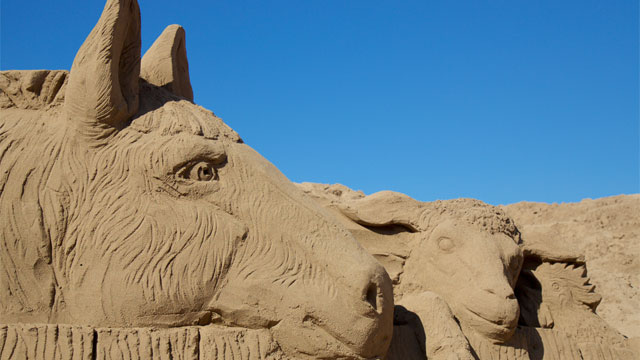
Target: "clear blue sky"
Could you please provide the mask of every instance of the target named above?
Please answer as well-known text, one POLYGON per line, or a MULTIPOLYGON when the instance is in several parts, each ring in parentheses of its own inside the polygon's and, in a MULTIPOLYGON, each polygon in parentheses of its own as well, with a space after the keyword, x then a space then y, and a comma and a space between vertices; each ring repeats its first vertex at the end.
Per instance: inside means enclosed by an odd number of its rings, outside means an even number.
MULTIPOLYGON (((470 196, 494 204, 528 201, 563 202, 639 191, 639 141, 638 0, 527 1, 181 1, 141 0, 143 52, 169 23, 185 26, 192 81, 196 102, 212 110, 292 180, 342 184, 370 193, 385 189, 399 191, 424 201, 470 196)), ((1 0, 1 69, 69 69, 78 48, 99 17, 105 1, 1 0)))

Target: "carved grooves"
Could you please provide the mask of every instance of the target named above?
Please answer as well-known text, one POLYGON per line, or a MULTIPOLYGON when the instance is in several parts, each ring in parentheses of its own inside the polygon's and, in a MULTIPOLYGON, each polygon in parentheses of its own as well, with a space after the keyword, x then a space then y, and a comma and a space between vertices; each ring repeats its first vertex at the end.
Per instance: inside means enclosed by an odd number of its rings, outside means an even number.
POLYGON ((92 345, 93 345, 94 331, 86 327, 63 325, 46 325, 20 324, 18 325, 0 325, 0 359, 38 359, 47 360, 51 359, 72 360, 89 360, 94 359, 92 345))
POLYGON ((106 360, 111 359, 134 360, 159 359, 192 360, 264 360, 277 360, 286 358, 268 330, 253 330, 212 327, 186 327, 166 329, 142 328, 121 329, 113 328, 94 328, 77 326, 48 324, 18 324, 14 325, 0 325, 0 360, 10 359, 67 360, 106 360))
POLYGON ((66 85, 68 77, 68 71, 62 70, 12 70, 10 71, 0 71, 0 109, 8 109, 12 108, 33 110, 37 110, 51 108, 61 105, 64 100, 64 86, 66 85))
MULTIPOLYGON (((498 344, 491 342, 486 339, 474 334, 468 334, 467 337, 473 349, 474 355, 480 359, 505 360, 536 360, 547 359, 570 360, 581 360, 584 358, 580 351, 572 340, 563 332, 550 329, 546 329, 527 327, 518 327, 512 338, 506 343, 502 344, 498 344)), ((613 358, 603 357, 602 359, 615 359, 613 358)))

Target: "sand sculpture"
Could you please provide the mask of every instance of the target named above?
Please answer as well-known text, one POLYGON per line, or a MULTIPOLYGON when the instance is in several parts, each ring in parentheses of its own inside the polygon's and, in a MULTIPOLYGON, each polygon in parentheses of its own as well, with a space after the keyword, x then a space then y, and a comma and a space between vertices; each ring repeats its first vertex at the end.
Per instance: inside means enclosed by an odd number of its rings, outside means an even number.
POLYGON ((9 71, 0 73, 0 342, 0 358, 69 359, 150 359, 374 358, 384 356, 391 340, 393 315, 392 284, 385 271, 333 217, 290 182, 275 167, 248 146, 213 113, 193 104, 182 28, 170 25, 141 61, 140 14, 136 0, 108 0, 99 21, 76 55, 71 71, 9 71))
POLYGON ((556 248, 565 248, 564 252, 579 249, 589 266, 589 276, 600 294, 606 294, 598 307, 598 315, 625 335, 636 340, 640 345, 640 277, 640 211, 640 194, 616 196, 592 200, 586 199, 576 203, 554 204, 524 202, 504 206, 503 209, 515 220, 518 227, 526 236, 527 243, 532 247, 537 242, 545 243, 549 239, 555 239, 554 244, 556 248))
POLYGON ((464 199, 424 203, 390 191, 367 196, 338 185, 293 184, 210 111, 193 104, 183 28, 169 25, 141 60, 139 7, 135 0, 108 0, 100 20, 76 55, 71 71, 7 71, 0 73, 0 359, 427 359, 636 359, 640 353, 636 344, 605 323, 596 311, 601 299, 588 280, 584 256, 541 236, 522 234, 504 210, 473 200, 464 199))
POLYGON ((636 359, 639 353, 635 344, 611 327, 595 313, 601 298, 589 282, 583 255, 554 244, 556 239, 528 242, 504 210, 475 200, 463 199, 425 203, 395 192, 382 192, 367 196, 342 186, 305 183, 298 186, 330 211, 386 268, 393 280, 395 302, 394 335, 387 359, 614 359, 636 359))

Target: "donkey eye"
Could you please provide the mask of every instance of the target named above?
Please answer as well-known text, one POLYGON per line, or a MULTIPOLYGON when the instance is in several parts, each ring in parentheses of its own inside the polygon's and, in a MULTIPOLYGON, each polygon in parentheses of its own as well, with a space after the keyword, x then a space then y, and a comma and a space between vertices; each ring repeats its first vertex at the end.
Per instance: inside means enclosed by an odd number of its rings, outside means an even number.
POLYGON ((455 245, 453 241, 449 238, 445 237, 442 237, 437 240, 437 244, 440 249, 444 251, 451 251, 454 247, 455 245))
POLYGON ((190 166, 185 167, 178 172, 178 176, 185 179, 196 181, 209 181, 217 179, 217 174, 214 166, 209 162, 204 161, 200 161, 190 166))

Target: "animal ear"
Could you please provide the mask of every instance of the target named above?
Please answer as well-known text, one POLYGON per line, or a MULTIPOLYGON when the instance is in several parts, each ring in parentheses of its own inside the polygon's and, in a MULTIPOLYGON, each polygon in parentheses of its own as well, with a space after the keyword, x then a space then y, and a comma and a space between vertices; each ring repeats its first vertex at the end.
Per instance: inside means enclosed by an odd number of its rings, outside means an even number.
POLYGON ((99 130, 118 129, 124 127, 129 119, 137 112, 139 104, 139 84, 141 43, 140 30, 140 12, 137 0, 108 0, 98 22, 77 53, 73 63, 65 96, 65 110, 72 119, 80 122, 81 131, 95 135, 99 130))
POLYGON ((533 259, 546 262, 585 263, 585 256, 576 250, 572 248, 567 247, 552 234, 539 234, 532 231, 528 231, 526 237, 524 237, 521 246, 525 259, 533 259))
POLYGON ((141 71, 141 77, 151 84, 164 88, 179 96, 193 102, 193 93, 190 80, 185 40, 185 31, 180 25, 170 25, 163 32, 145 54, 142 60, 141 71))
POLYGON ((402 225, 414 231, 419 231, 424 230, 420 223, 420 216, 424 207, 420 202, 400 193, 389 191, 382 191, 363 198, 349 201, 338 205, 340 212, 355 222, 362 225, 371 226, 402 225))

